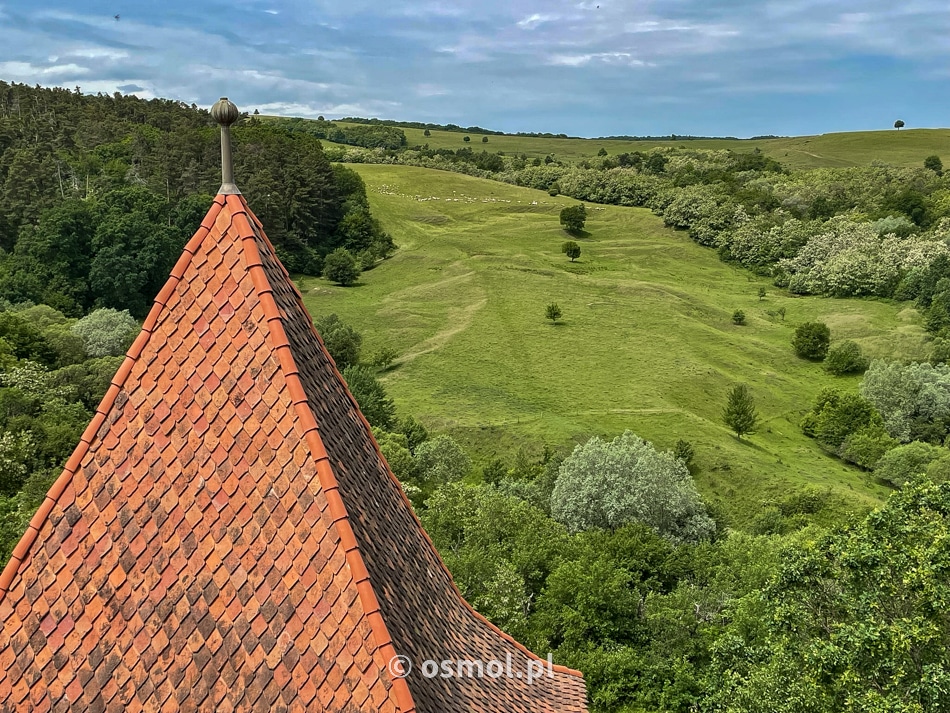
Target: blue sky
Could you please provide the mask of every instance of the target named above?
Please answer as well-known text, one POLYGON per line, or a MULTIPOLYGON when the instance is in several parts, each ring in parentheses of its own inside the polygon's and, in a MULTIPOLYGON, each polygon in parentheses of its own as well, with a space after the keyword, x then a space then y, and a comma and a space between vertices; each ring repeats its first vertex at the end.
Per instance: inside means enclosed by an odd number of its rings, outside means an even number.
POLYGON ((0 80, 171 98, 207 107, 226 94, 244 110, 303 116, 367 116, 480 126, 507 131, 552 131, 584 136, 620 134, 786 135, 887 128, 899 117, 910 127, 950 126, 950 7, 945 0, 865 0, 493 0, 442 2, 427 0, 165 0, 159 3, 124 0, 0 0, 0 80))

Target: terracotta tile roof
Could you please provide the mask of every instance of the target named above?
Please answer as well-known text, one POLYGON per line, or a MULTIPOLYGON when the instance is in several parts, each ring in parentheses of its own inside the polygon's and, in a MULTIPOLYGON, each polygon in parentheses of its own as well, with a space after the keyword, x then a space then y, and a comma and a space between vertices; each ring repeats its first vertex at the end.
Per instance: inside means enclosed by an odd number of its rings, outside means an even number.
POLYGON ((418 668, 424 660, 510 661, 511 671, 524 672, 535 657, 466 605, 380 453, 367 425, 316 333, 297 291, 241 195, 219 196, 180 259, 86 432, 0 577, 0 711, 304 711, 422 713, 573 713, 586 710, 585 686, 579 673, 560 668, 529 684, 522 678, 426 678, 418 668), (417 664, 406 679, 392 677, 386 664, 399 653, 417 664))

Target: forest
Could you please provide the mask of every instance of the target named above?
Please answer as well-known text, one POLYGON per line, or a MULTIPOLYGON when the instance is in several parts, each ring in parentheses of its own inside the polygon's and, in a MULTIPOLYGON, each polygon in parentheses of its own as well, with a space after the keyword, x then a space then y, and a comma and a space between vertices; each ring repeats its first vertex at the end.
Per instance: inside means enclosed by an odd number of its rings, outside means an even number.
MULTIPOLYGON (((372 269, 397 247, 370 210, 363 180, 344 163, 398 163, 462 172, 590 202, 646 207, 727 261, 769 278, 791 293, 904 301, 919 310, 933 341, 929 363, 870 362, 852 349, 830 352, 820 327, 802 335, 803 357, 846 371, 866 371, 857 391, 823 391, 800 426, 826 450, 888 484, 893 492, 882 506, 822 525, 811 516, 827 507, 825 492, 815 489, 791 493, 743 529, 703 500, 692 480, 690 443, 662 452, 631 432, 587 439, 571 452, 549 451, 476 465, 458 443, 399 413, 378 377, 393 362, 393 354, 362 355, 360 334, 332 315, 316 324, 370 423, 383 451, 464 594, 487 617, 530 647, 584 672, 594 711, 864 712, 943 711, 950 705, 950 531, 950 366, 950 184, 937 161, 913 169, 888 166, 792 171, 762 154, 674 148, 591 157, 575 164, 494 153, 373 144, 396 128, 372 124, 323 138, 347 145, 323 148, 318 133, 340 128, 266 121, 250 115, 233 128, 238 181, 290 272, 317 276, 344 254, 361 270, 372 269)), ((83 431, 170 268, 211 202, 219 182, 216 129, 206 110, 169 101, 0 83, 0 546, 5 560, 83 431)))

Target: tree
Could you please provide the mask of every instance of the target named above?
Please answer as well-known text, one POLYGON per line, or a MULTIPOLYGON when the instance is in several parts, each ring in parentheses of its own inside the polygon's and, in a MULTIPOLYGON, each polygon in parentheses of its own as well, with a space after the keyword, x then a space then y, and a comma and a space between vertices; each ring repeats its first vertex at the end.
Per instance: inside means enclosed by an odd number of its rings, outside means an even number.
POLYGON ((580 246, 574 241, 565 241, 561 247, 561 252, 568 256, 572 262, 580 256, 581 252, 580 246))
POLYGON ((321 337, 327 350, 337 366, 341 371, 359 362, 362 342, 362 336, 354 329, 345 323, 335 314, 329 314, 314 321, 314 326, 321 337))
POLYGON ((97 309, 71 326, 71 331, 82 339, 85 350, 90 357, 119 356, 129 348, 138 331, 138 324, 128 311, 108 308, 97 309))
POLYGON ((425 137, 429 137, 431 136, 431 132, 427 127, 424 131, 424 135, 425 137))
POLYGON ((868 429, 879 430, 883 423, 881 416, 871 402, 854 393, 843 393, 835 389, 827 388, 820 392, 812 409, 803 419, 801 425, 804 434, 816 438, 823 446, 837 453, 849 436, 868 429))
POLYGON ((792 345, 798 357, 817 361, 821 361, 826 357, 830 343, 830 330, 827 325, 821 322, 810 322, 800 325, 796 330, 792 341, 792 345))
POLYGON ((849 339, 834 346, 828 351, 825 363, 826 370, 835 375, 862 373, 868 368, 869 361, 862 353, 859 345, 849 339))
POLYGON ((942 443, 950 428, 950 366, 943 364, 912 363, 908 364, 876 360, 871 363, 860 386, 861 394, 878 409, 890 435, 902 442, 918 440, 942 443))
POLYGON ((723 421, 736 433, 737 438, 741 438, 744 434, 753 432, 758 421, 758 417, 752 396, 746 384, 737 384, 730 392, 727 402, 722 414, 723 421))
POLYGON ((898 446, 884 453, 874 467, 874 475, 896 487, 902 487, 906 483, 926 473, 930 463, 947 453, 947 449, 918 441, 898 446))
POLYGON ((415 450, 414 457, 414 476, 423 488, 430 491, 440 485, 459 480, 468 474, 472 466, 471 461, 456 441, 447 435, 439 435, 418 445, 415 450))
POLYGON ((471 140, 470 136, 467 135, 463 137, 463 141, 466 142, 466 143, 471 141, 471 140))
POLYGON ((488 143, 489 139, 488 140, 488 136, 482 136, 481 140, 483 144, 484 143, 488 143))
POLYGON ((608 155, 608 153, 606 149, 602 147, 598 151, 597 155, 600 157, 604 157, 608 155))
POLYGON ((582 231, 585 225, 587 214, 585 205, 582 203, 576 205, 563 208, 560 212, 560 224, 570 233, 578 233, 582 231))
POLYGON ((388 431, 394 427, 395 419, 395 407, 371 368, 358 365, 352 365, 343 370, 342 374, 362 413, 370 425, 388 431))
POLYGON ((349 251, 344 248, 338 248, 326 256, 323 267, 323 273, 326 278, 342 286, 348 286, 353 284, 359 276, 359 270, 355 258, 349 251))
POLYGON ((609 442, 595 436, 583 445, 578 445, 560 466, 551 499, 551 515, 574 532, 600 528, 613 530, 635 522, 641 522, 653 528, 664 537, 675 542, 709 539, 715 531, 715 524, 708 514, 684 462, 669 452, 659 452, 648 442, 627 431, 609 442))
POLYGON ((925 168, 932 170, 937 176, 942 176, 943 170, 942 161, 938 155, 933 155, 926 157, 923 164, 925 168))
POLYGON ((758 290, 758 297, 760 301, 764 299, 766 295, 766 289, 763 287, 759 287, 758 290))
POLYGON ((560 319, 563 313, 557 303, 552 303, 546 306, 546 318, 550 319, 555 325, 558 319, 560 319))
POLYGON ((734 324, 739 325, 745 325, 746 319, 744 311, 740 310, 735 310, 732 316, 732 320, 734 324))
POLYGON ((898 130, 899 130, 905 126, 905 122, 904 121, 899 119, 894 122, 894 127, 898 130))

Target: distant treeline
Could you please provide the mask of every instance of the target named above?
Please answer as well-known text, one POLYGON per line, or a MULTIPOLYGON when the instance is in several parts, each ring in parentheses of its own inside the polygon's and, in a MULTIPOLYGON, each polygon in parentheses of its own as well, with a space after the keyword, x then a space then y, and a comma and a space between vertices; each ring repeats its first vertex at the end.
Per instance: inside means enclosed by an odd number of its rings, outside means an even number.
MULTIPOLYGON (((169 100, 146 100, 124 95, 83 95, 79 90, 51 89, 0 82, 0 297, 14 303, 47 303, 68 317, 79 317, 98 306, 124 309, 141 318, 166 279, 186 240, 197 228, 221 181, 217 128, 207 111, 169 100)), ((342 246, 359 255, 365 267, 392 251, 392 241, 370 214, 363 182, 355 172, 331 165, 316 138, 244 115, 233 129, 235 171, 240 187, 267 228, 268 234, 289 271, 320 274, 323 256, 342 246)))
MULTIPOLYGON (((267 122, 293 133, 302 133, 318 138, 342 144, 370 148, 398 149, 407 145, 407 140, 403 131, 391 125, 364 121, 365 126, 340 126, 335 122, 325 120, 322 116, 316 119, 292 118, 268 118, 267 122)), ((354 120, 346 119, 340 121, 358 123, 354 120)))

